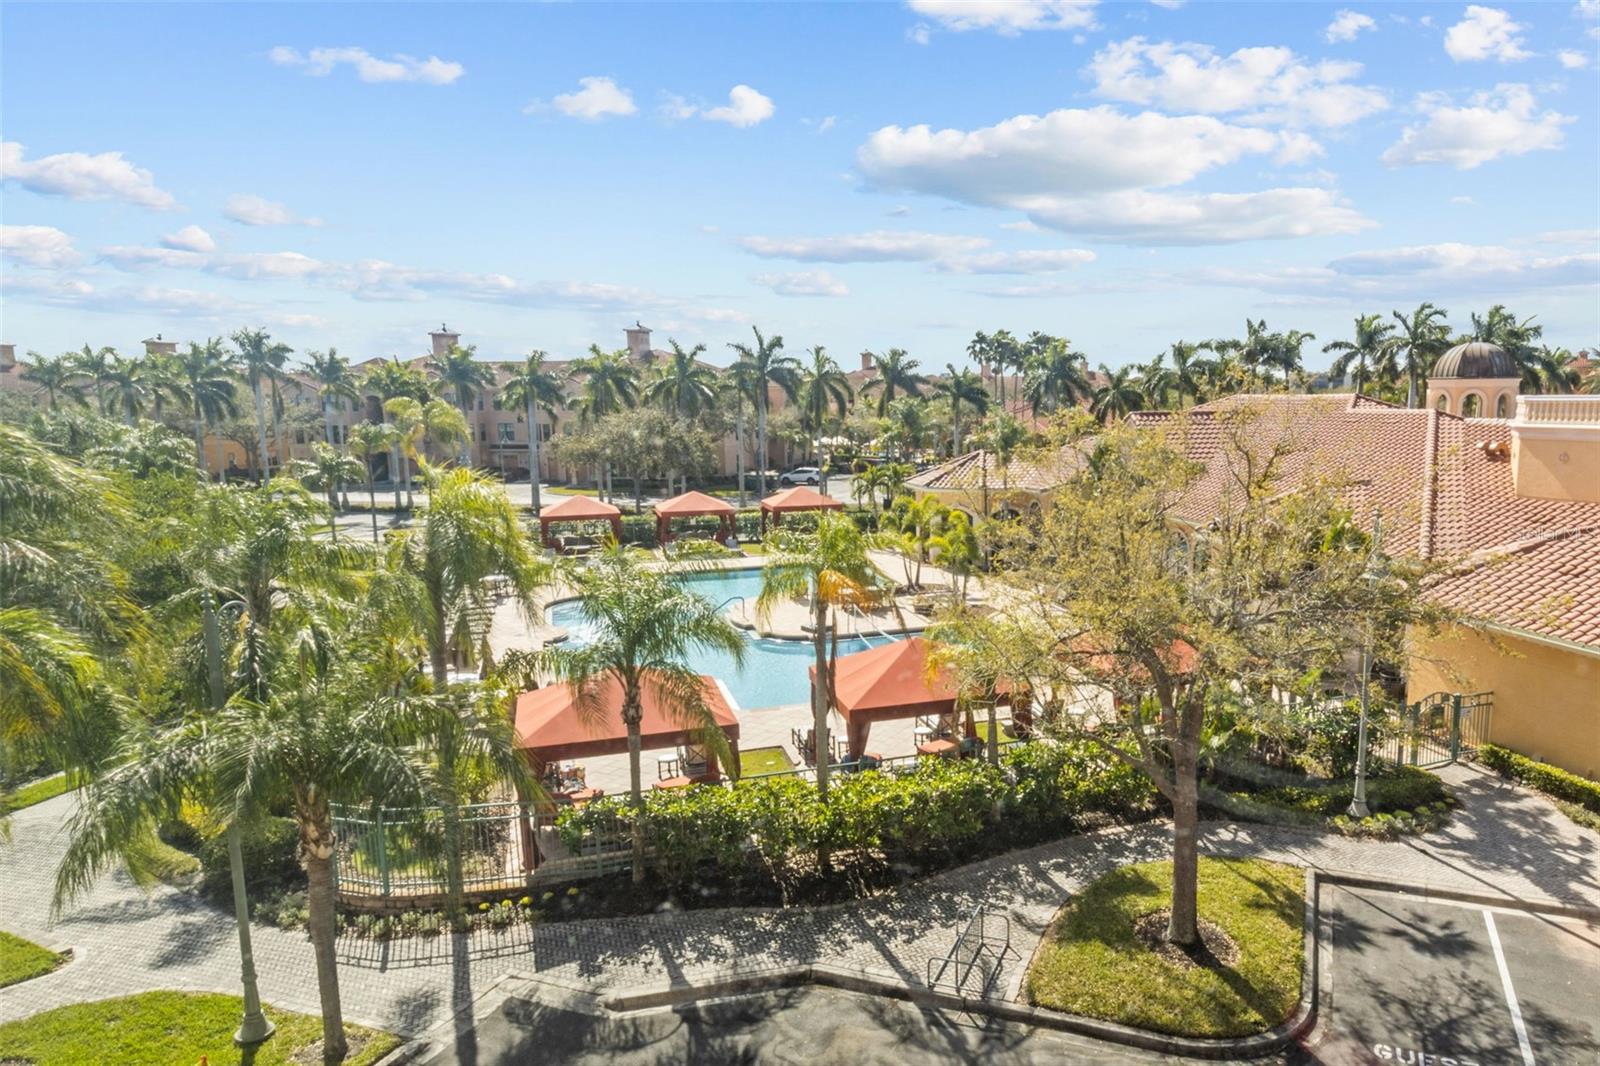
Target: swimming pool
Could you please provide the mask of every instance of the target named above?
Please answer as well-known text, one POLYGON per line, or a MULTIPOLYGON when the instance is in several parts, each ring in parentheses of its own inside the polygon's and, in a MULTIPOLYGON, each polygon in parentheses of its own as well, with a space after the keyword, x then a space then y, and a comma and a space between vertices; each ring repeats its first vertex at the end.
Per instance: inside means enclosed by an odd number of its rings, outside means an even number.
MULTIPOLYGON (((696 672, 721 679, 742 709, 762 708, 810 701, 808 668, 814 663, 814 648, 809 641, 769 639, 745 630, 745 661, 741 670, 725 652, 697 649, 691 653, 689 664, 696 672)), ((753 604, 761 589, 761 569, 746 569, 684 577, 685 584, 716 606, 742 597, 753 604)), ((547 621, 568 631, 568 641, 580 645, 592 639, 594 629, 583 618, 577 601, 566 601, 547 608, 547 621)), ((841 656, 885 643, 885 638, 875 637, 869 640, 841 637, 838 645, 841 656)))

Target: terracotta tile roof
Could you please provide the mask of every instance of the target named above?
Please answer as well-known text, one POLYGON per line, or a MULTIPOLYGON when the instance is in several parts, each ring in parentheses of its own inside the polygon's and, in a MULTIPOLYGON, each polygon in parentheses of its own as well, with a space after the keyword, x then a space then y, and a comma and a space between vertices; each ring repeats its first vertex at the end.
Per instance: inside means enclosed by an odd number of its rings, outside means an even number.
POLYGON ((932 491, 979 491, 984 487, 986 476, 989 490, 998 494, 1004 487, 1031 492, 1044 492, 1061 485, 1078 466, 1075 456, 1064 449, 1052 460, 1016 457, 1002 469, 996 457, 987 452, 974 452, 959 456, 915 474, 905 482, 909 487, 932 491))
POLYGON ((1433 585, 1432 593, 1448 605, 1509 628, 1592 647, 1600 647, 1600 527, 1548 534, 1478 554, 1433 585))

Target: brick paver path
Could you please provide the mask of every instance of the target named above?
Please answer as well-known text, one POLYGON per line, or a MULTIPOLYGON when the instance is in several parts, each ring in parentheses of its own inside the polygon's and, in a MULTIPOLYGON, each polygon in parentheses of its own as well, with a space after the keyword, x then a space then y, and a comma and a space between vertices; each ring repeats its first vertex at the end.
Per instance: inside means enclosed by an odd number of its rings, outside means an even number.
MULTIPOLYGON (((558 923, 497 935, 341 944, 341 982, 347 1018, 417 1034, 512 971, 541 973, 563 982, 616 986, 687 978, 730 968, 825 962, 916 981, 952 943, 952 926, 981 902, 1008 912, 1021 959, 1029 957, 1049 919, 1069 895, 1112 867, 1166 855, 1169 837, 1159 824, 1081 836, 972 864, 869 900, 816 909, 691 911, 603 921, 558 923)), ((237 951, 232 917, 168 887, 144 893, 123 874, 110 875, 56 924, 49 923, 49 885, 63 846, 62 828, 74 800, 63 797, 13 815, 11 844, 0 844, 0 928, 77 953, 74 962, 53 974, 0 990, 0 1022, 72 1002, 159 988, 236 991, 237 951)), ((1425 883, 1519 898, 1536 897, 1600 905, 1600 835, 1575 826, 1540 797, 1475 770, 1455 766, 1443 772, 1463 804, 1446 829, 1421 838, 1379 843, 1259 825, 1212 823, 1203 844, 1210 854, 1251 855, 1382 877, 1398 885, 1425 883)), ((311 950, 304 935, 259 926, 254 935, 262 993, 269 1003, 315 1013, 318 1005, 311 950)), ((1008 992, 1015 995, 1023 967, 1013 964, 1006 976, 1008 992)))

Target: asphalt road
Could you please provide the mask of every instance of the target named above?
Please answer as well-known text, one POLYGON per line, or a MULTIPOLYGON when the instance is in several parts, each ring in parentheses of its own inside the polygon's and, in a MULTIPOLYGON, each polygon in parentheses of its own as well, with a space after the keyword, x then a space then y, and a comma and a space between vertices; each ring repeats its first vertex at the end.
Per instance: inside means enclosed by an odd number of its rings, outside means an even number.
POLYGON ((1590 1066, 1600 1063, 1600 925, 1580 920, 1335 886, 1328 897, 1332 931, 1331 965, 1324 977, 1318 1027, 1298 1062, 1334 1065, 1393 1064, 1408 1066, 1590 1066))

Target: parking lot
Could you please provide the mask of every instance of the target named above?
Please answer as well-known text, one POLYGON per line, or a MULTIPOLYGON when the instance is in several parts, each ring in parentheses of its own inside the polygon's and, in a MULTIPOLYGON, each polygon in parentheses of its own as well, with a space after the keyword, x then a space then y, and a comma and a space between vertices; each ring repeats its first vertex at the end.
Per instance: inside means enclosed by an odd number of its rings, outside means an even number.
POLYGON ((1323 900, 1331 931, 1331 953, 1325 957, 1319 1024, 1300 1061, 1337 1065, 1393 1062, 1407 1066, 1593 1066, 1600 1061, 1600 925, 1579 919, 1334 885, 1323 900))

